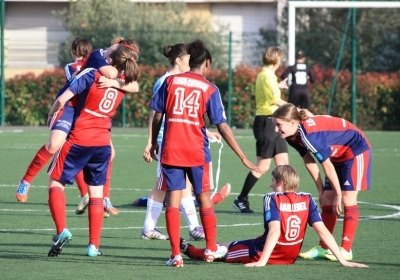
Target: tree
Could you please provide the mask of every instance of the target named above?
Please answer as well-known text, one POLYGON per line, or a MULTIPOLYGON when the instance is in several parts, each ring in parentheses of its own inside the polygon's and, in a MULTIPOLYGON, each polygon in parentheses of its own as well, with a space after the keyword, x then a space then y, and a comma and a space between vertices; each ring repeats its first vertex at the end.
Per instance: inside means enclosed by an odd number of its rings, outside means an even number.
MULTIPOLYGON (((365 9, 356 9, 357 68, 361 72, 376 71, 383 72, 387 71, 391 72, 400 69, 400 54, 399 50, 400 42, 400 9, 365 9)), ((319 9, 315 8, 298 8, 296 12, 296 48, 304 50, 306 53, 310 64, 318 64, 324 67, 335 67, 348 13, 348 9, 335 8, 330 9, 324 8, 319 9)), ((346 39, 346 43, 341 63, 341 69, 351 69, 351 23, 350 23, 346 39)), ((280 24, 287 33, 287 8, 286 8, 280 24)))
MULTIPOLYGON (((70 2, 69 8, 55 13, 71 34, 66 42, 62 44, 59 51, 60 61, 63 66, 70 61, 70 43, 77 37, 87 38, 93 44, 94 48, 104 48, 109 46, 112 39, 120 36, 133 39, 141 45, 141 52, 139 63, 151 65, 158 63, 167 64, 166 60, 162 53, 163 46, 167 44, 174 44, 180 42, 188 42, 198 38, 202 39, 214 57, 226 55, 227 51, 224 42, 228 39, 212 29, 211 21, 194 16, 188 17, 188 10, 186 4, 182 2, 170 2, 163 4, 139 3, 133 3, 127 0, 79 0, 70 2)), ((226 66, 227 58, 213 61, 213 67, 221 67, 226 66)))

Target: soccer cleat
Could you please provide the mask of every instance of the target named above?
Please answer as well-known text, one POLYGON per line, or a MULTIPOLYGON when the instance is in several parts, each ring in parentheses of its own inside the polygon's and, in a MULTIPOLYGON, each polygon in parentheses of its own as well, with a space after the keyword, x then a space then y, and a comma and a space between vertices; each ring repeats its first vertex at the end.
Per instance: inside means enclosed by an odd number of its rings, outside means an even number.
POLYGON ((304 259, 323 259, 329 250, 325 249, 324 249, 320 246, 315 246, 306 252, 298 254, 300 255, 298 256, 304 259))
POLYGON ((98 249, 95 246, 95 245, 90 244, 87 249, 86 254, 87 256, 91 257, 102 256, 102 252, 98 249))
POLYGON ((144 197, 139 198, 135 200, 134 200, 132 204, 133 206, 142 207, 146 207, 147 205, 148 197, 146 196, 144 197))
POLYGON ((80 198, 80 201, 77 207, 75 212, 77 215, 81 215, 81 214, 85 213, 86 208, 88 207, 89 200, 89 196, 87 193, 86 195, 80 198))
POLYGON ((204 259, 208 262, 212 262, 216 259, 219 259, 225 257, 228 251, 228 249, 224 246, 217 245, 217 251, 214 252, 208 249, 205 249, 204 254, 204 259))
POLYGON ((53 239, 54 242, 49 251, 48 254, 49 257, 56 257, 61 253, 63 246, 72 240, 72 235, 68 229, 63 229, 62 233, 59 234, 54 236, 53 239))
POLYGON ((183 267, 183 260, 181 255, 175 255, 173 259, 172 257, 167 261, 166 266, 183 267))
POLYGON ((250 209, 249 204, 250 206, 250 204, 247 198, 245 199, 240 199, 237 196, 233 203, 233 207, 240 211, 242 213, 254 213, 254 211, 250 209))
POLYGON ((20 203, 24 203, 27 201, 28 197, 28 192, 31 184, 24 180, 21 180, 16 191, 16 197, 17 201, 22 202, 20 203))
POLYGON ((180 252, 184 254, 186 254, 189 246, 193 246, 189 244, 185 239, 181 238, 180 239, 180 252))
POLYGON ((169 238, 168 236, 163 234, 156 228, 155 228, 151 230, 150 230, 146 232, 145 233, 142 229, 142 235, 141 233, 142 239, 151 240, 149 239, 164 240, 168 240, 169 238))
POLYGON ((108 213, 112 215, 114 215, 114 216, 119 214, 119 212, 112 204, 109 198, 107 197, 105 197, 104 200, 104 210, 108 213))
POLYGON ((189 237, 191 241, 200 241, 205 239, 205 235, 204 230, 202 226, 196 226, 193 230, 189 231, 189 237))
MULTIPOLYGON (((353 258, 352 250, 350 248, 350 252, 346 251, 343 247, 339 247, 340 251, 346 261, 351 261, 353 258)), ((325 255, 325 258, 332 261, 338 261, 334 254, 333 254, 329 249, 325 255)))
POLYGON ((231 185, 228 183, 224 185, 218 193, 212 197, 211 200, 213 204, 218 204, 222 202, 227 196, 229 196, 231 189, 231 185), (219 196, 217 195, 218 194, 219 194, 219 196))

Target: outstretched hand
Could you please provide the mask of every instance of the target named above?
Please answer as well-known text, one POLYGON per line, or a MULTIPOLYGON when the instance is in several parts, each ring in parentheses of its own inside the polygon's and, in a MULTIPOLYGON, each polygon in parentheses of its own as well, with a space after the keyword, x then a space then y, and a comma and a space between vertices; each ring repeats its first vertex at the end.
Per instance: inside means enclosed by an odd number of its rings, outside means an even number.
POLYGON ((261 174, 263 174, 265 173, 261 171, 260 168, 255 165, 250 161, 246 158, 245 157, 242 161, 243 164, 248 168, 257 172, 261 174))
POLYGON ((367 268, 370 267, 366 265, 361 263, 351 262, 346 261, 346 262, 341 265, 347 267, 363 268, 367 268))

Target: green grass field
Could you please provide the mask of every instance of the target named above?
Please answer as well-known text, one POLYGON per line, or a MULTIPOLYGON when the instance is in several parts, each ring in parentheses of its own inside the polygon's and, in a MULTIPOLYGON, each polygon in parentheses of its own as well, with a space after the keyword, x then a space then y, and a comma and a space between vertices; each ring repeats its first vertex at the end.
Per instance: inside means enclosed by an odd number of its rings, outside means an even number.
MULTIPOLYGON (((111 187, 111 198, 113 203, 121 212, 119 216, 104 219, 101 243, 103 257, 89 258, 85 256, 88 239, 87 215, 77 216, 74 211, 79 199, 79 192, 75 186, 68 186, 65 191, 67 196, 68 226, 73 235, 73 241, 65 246, 61 255, 56 258, 46 257, 55 233, 54 226, 47 204, 47 185, 48 179, 45 168, 35 179, 29 193, 29 201, 24 204, 17 203, 15 197, 16 186, 36 151, 46 142, 49 132, 44 128, 0 128, 0 279, 84 279, 89 277, 93 279, 226 279, 400 279, 400 258, 399 253, 400 223, 400 132, 366 132, 373 146, 373 160, 372 191, 359 193, 361 217, 353 249, 354 260, 368 264, 369 269, 354 269, 341 267, 338 263, 327 261, 308 261, 299 259, 293 266, 270 265, 260 268, 245 268, 241 265, 194 261, 184 257, 185 264, 182 270, 164 266, 170 254, 169 242, 142 240, 140 235, 146 208, 131 207, 131 203, 137 197, 148 195, 155 182, 156 163, 146 164, 141 157, 147 139, 147 129, 114 129, 112 138, 116 150, 111 187)), ((250 199, 251 207, 256 213, 248 215, 240 214, 230 205, 239 191, 248 172, 226 144, 223 148, 219 186, 229 181, 232 186, 232 193, 225 201, 215 207, 218 221, 218 241, 224 242, 252 238, 263 233, 262 218, 262 195, 269 191, 270 174, 266 174, 253 189, 250 199)), ((290 150, 290 161, 300 173, 300 190, 317 195, 316 189, 295 150, 290 150)), ((240 145, 249 158, 255 161, 255 144, 251 130, 234 130, 240 145)), ((318 240, 313 230, 309 227, 303 246, 303 251, 317 244, 318 240)), ((157 226, 165 233, 165 219, 162 213, 157 226)), ((215 170, 219 146, 212 143, 215 170)), ((181 236, 188 239, 188 231, 182 218, 181 236)), ((339 221, 335 234, 336 240, 340 240, 342 225, 339 221)), ((204 246, 204 242, 195 242, 199 246, 204 246)))

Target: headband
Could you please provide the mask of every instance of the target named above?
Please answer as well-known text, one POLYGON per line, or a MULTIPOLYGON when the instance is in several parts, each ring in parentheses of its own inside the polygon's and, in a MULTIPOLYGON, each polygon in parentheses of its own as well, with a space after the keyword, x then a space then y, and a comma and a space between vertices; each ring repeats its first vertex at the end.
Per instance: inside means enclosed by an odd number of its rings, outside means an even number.
POLYGON ((140 51, 136 48, 130 45, 128 45, 124 43, 120 43, 120 45, 121 45, 138 53, 139 55, 140 53, 140 51))

